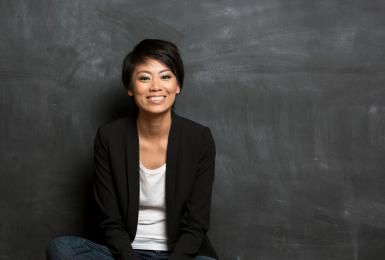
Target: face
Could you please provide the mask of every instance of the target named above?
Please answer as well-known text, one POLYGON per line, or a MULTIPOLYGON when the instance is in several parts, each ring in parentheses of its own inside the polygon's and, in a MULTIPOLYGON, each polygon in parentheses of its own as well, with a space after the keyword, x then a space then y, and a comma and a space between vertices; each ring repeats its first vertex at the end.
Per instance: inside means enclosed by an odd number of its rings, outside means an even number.
POLYGON ((132 89, 128 90, 128 95, 134 97, 135 102, 139 108, 139 112, 143 112, 155 114, 159 114, 171 111, 172 105, 173 105, 177 94, 180 93, 180 88, 176 77, 166 65, 154 59, 147 59, 145 63, 137 65, 132 76, 132 89))

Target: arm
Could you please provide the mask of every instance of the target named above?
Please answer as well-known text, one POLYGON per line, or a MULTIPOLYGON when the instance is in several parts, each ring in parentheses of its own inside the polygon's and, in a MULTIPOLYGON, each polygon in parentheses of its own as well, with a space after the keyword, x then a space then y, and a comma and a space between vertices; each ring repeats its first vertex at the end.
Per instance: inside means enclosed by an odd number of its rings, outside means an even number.
POLYGON ((97 204, 101 213, 100 227, 103 229, 107 244, 116 259, 123 260, 137 260, 138 258, 134 254, 132 249, 129 235, 125 228, 125 225, 121 216, 115 190, 110 166, 108 146, 106 140, 102 136, 99 129, 94 142, 95 179, 94 182, 94 193, 97 204))
POLYGON ((210 222, 211 197, 215 171, 215 155, 216 153, 215 144, 209 128, 206 128, 203 134, 201 145, 201 149, 196 176, 192 192, 181 221, 180 234, 174 250, 169 259, 170 260, 185 260, 192 259, 197 253, 202 243, 204 237, 209 228, 210 222))

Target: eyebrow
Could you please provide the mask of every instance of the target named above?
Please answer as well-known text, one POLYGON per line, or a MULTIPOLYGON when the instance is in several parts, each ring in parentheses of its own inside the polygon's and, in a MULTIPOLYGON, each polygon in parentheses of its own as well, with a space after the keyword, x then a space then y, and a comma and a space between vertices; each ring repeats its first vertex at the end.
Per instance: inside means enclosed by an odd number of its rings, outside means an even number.
MULTIPOLYGON (((153 74, 149 71, 145 70, 142 70, 135 73, 136 74, 144 72, 149 74, 153 74)), ((172 71, 169 69, 164 69, 158 72, 159 74, 167 71, 172 71)))

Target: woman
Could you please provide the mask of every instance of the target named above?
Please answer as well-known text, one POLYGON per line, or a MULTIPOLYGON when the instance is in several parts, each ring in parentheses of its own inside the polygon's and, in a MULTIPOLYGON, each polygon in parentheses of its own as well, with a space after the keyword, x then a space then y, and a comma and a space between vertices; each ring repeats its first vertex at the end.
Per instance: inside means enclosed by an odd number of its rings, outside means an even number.
POLYGON ((95 166, 96 170, 94 190, 96 200, 102 216, 100 223, 105 235, 107 247, 79 237, 60 237, 53 240, 47 249, 48 259, 118 259, 132 260, 136 259, 167 259, 174 260, 193 259, 210 260, 219 259, 206 234, 209 228, 211 196, 215 164, 215 145, 209 128, 177 115, 173 111, 174 103, 183 86, 184 73, 183 64, 177 46, 164 40, 148 39, 139 43, 126 57, 123 62, 122 79, 128 94, 133 98, 138 111, 134 117, 124 117, 99 128, 95 140, 95 166))

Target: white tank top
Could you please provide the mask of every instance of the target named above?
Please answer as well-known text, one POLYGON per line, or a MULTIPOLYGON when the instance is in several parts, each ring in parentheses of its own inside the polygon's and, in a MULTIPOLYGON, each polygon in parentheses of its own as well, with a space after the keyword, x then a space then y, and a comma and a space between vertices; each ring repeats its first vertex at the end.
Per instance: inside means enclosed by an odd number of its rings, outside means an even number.
POLYGON ((134 240, 132 244, 133 249, 156 250, 168 250, 167 242, 166 221, 165 189, 165 180, 166 164, 165 164, 158 168, 154 169, 147 169, 140 161, 139 173, 140 171, 140 198, 138 219, 137 232, 134 240))

